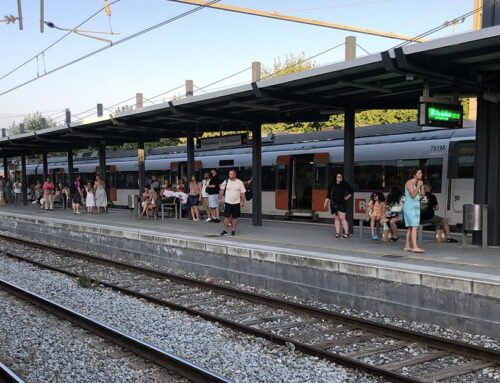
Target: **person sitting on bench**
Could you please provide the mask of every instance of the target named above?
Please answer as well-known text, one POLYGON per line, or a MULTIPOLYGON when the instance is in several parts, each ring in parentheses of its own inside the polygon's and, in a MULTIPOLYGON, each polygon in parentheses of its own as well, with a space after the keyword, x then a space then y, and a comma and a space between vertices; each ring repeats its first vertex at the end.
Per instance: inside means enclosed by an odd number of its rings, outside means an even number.
POLYGON ((432 224, 438 227, 442 227, 444 232, 446 236, 446 241, 450 243, 457 243, 458 241, 451 236, 450 227, 448 220, 435 214, 435 211, 439 210, 439 207, 437 199, 434 194, 431 193, 431 184, 428 182, 424 182, 424 186, 423 186, 425 194, 421 201, 420 224, 432 224))

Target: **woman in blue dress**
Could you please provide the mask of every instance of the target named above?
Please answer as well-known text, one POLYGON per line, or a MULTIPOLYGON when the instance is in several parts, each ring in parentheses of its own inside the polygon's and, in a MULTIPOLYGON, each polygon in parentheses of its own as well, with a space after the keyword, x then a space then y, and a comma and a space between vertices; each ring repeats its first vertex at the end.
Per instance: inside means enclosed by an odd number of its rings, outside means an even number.
POLYGON ((404 209, 403 207, 405 225, 408 229, 406 237, 406 241, 404 251, 411 251, 417 253, 423 253, 425 250, 419 247, 417 243, 417 232, 420 222, 420 197, 425 195, 424 190, 423 192, 422 170, 418 168, 413 168, 410 174, 410 178, 405 185, 405 192, 404 209))

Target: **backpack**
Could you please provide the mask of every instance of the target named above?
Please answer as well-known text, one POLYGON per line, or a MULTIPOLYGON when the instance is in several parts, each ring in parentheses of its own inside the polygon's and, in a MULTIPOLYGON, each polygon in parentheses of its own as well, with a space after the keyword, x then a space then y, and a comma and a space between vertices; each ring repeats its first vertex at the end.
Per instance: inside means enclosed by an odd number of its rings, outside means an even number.
POLYGON ((252 198, 253 197, 252 190, 253 189, 249 188, 247 190, 246 188, 245 197, 246 201, 250 201, 252 198))

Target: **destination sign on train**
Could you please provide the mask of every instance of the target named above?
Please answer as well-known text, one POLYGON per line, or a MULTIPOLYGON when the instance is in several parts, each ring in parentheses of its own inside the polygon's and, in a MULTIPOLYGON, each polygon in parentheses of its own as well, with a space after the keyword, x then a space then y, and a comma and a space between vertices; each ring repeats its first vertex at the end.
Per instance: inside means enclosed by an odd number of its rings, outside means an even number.
POLYGON ((461 104, 448 104, 430 103, 424 102, 426 103, 420 103, 419 110, 418 121, 419 125, 436 127, 457 128, 462 128, 463 124, 463 108, 461 104))

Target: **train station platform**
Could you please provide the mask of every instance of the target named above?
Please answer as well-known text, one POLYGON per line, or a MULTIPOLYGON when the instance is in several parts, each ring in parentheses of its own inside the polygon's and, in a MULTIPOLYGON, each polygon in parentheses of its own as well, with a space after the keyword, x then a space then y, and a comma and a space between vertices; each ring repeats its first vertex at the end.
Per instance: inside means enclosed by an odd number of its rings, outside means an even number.
POLYGON ((463 247, 461 243, 436 243, 433 232, 424 233, 424 254, 403 253, 404 233, 400 231, 400 241, 393 243, 386 243, 368 238, 369 229, 365 227, 364 239, 360 239, 358 230, 348 239, 334 239, 333 225, 305 222, 264 221, 263 227, 253 227, 250 219, 240 219, 235 237, 219 237, 223 224, 170 218, 154 220, 139 219, 127 210, 113 209, 107 214, 86 214, 74 215, 71 210, 56 209, 50 213, 31 205, 27 207, 4 206, 0 210, 0 229, 4 235, 21 236, 35 240, 122 257, 131 257, 155 264, 249 285, 351 307, 361 310, 379 311, 387 314, 449 326, 472 332, 498 335, 500 331, 500 248, 463 247))

